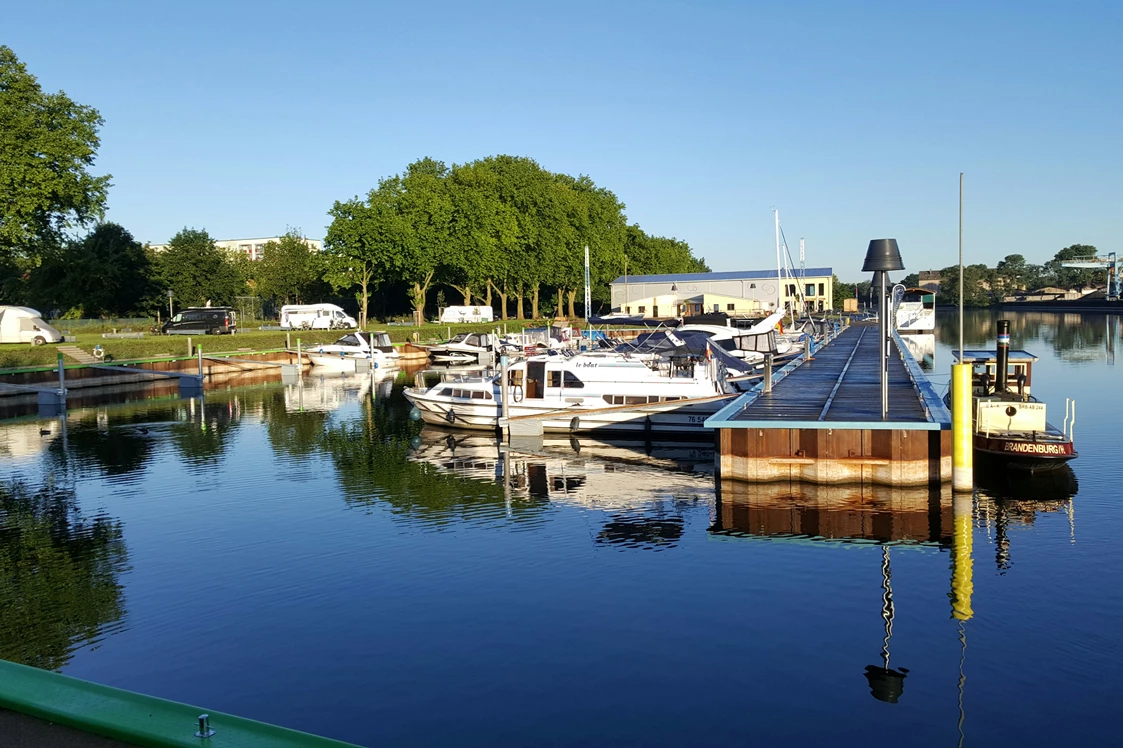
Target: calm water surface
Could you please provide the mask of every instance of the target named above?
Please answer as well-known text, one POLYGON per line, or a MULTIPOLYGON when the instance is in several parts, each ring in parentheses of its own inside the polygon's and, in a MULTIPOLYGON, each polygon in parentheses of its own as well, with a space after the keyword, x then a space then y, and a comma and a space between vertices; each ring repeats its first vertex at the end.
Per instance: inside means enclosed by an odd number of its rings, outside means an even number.
MULTIPOLYGON (((1113 714, 1123 681, 1116 664, 1123 658, 1119 455, 1123 394, 1113 352, 1122 345, 1119 316, 1012 313, 1014 345, 1041 355, 1032 387, 1059 423, 1066 395, 1079 401, 1075 471, 1033 486, 993 482, 974 497, 972 558, 954 552, 952 498, 945 492, 747 486, 716 482, 707 446, 547 440, 536 454, 501 455, 493 439, 423 428, 408 419, 399 381, 311 377, 302 388, 272 384, 208 391, 205 401, 173 399, 74 411, 67 421, 31 418, 0 422, 0 657, 108 684, 364 744, 858 745, 886 739, 909 745, 1118 744, 1113 714), (952 576, 957 564, 970 565, 972 617, 962 622, 952 617, 952 576)), ((945 384, 954 319, 941 317, 934 380, 945 384)), ((968 346, 993 345, 993 315, 979 312, 967 322, 968 346)))

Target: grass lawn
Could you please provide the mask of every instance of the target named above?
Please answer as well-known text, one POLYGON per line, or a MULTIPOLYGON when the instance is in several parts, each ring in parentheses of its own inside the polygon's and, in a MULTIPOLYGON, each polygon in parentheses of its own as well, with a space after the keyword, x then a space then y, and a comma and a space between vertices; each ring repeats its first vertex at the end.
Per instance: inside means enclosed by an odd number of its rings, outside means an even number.
MULTIPOLYGON (((103 339, 100 333, 78 333, 76 342, 58 345, 73 345, 89 352, 99 343, 105 352, 105 361, 117 361, 158 358, 164 356, 184 357, 189 355, 187 336, 177 335, 149 335, 136 339, 103 339)), ((546 324, 524 320, 492 323, 455 324, 451 325, 427 324, 422 327, 403 326, 381 327, 370 325, 369 329, 387 331, 394 343, 402 343, 413 339, 415 332, 422 344, 445 340, 450 330, 453 335, 463 332, 489 332, 506 325, 509 332, 521 331, 525 327, 546 324)), ((191 336, 191 343, 202 348, 205 354, 239 352, 241 348, 256 351, 283 349, 286 345, 286 331, 261 331, 254 329, 227 336, 191 336)), ((54 366, 57 356, 56 345, 31 346, 26 344, 0 344, 0 369, 54 366)), ((317 331, 301 330, 288 333, 292 346, 296 346, 298 337, 305 348, 333 342, 343 335, 345 331, 317 331)), ((67 358, 67 363, 74 364, 73 360, 67 358)))

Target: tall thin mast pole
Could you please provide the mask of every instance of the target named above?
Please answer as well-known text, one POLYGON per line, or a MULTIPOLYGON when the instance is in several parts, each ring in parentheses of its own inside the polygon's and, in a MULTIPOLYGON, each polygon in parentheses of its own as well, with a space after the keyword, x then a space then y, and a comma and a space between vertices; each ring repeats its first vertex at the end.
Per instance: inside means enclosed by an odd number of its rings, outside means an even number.
POLYGON ((783 309, 781 288, 782 278, 780 244, 780 227, 778 215, 778 210, 774 208, 776 249, 777 263, 777 310, 783 309))
POLYGON ((959 361, 963 363, 964 353, 964 303, 963 299, 964 289, 963 239, 963 186, 964 175, 961 171, 959 182, 959 300, 959 361))

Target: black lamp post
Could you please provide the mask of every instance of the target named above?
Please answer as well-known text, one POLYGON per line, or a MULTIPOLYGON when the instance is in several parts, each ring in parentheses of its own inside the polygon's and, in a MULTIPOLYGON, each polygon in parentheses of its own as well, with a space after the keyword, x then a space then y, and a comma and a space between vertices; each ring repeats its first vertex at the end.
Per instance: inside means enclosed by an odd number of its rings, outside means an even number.
POLYGON ((866 272, 873 272, 873 287, 875 291, 880 285, 879 308, 879 324, 880 338, 882 419, 886 419, 888 412, 888 336, 891 328, 888 322, 887 288, 889 271, 905 270, 896 239, 876 239, 870 241, 862 270, 866 272))

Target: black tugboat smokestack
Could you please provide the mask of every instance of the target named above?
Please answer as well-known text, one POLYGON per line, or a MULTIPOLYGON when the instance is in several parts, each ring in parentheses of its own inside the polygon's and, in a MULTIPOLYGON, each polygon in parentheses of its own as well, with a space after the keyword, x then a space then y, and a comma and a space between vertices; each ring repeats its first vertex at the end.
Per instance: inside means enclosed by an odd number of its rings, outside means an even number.
POLYGON ((997 327, 996 387, 995 392, 1007 392, 1009 351, 1010 343, 1010 320, 997 320, 997 327))

